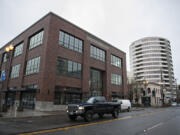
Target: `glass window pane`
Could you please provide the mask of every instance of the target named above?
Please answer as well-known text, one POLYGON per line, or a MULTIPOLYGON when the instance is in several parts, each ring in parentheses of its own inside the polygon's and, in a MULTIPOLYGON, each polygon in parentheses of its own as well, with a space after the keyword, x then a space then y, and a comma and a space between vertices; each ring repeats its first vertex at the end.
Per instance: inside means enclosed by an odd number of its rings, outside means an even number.
POLYGON ((77 63, 75 62, 73 62, 73 72, 76 72, 77 70, 77 63))
POLYGON ((75 39, 75 43, 74 50, 77 51, 79 50, 78 45, 79 45, 79 41, 76 37, 75 39))
POLYGON ((58 75, 61 74, 70 76, 80 78, 81 76, 81 69, 82 71, 81 67, 82 68, 80 63, 75 62, 61 58, 58 58, 56 70, 56 72, 58 75))
POLYGON ((72 73, 73 69, 73 65, 72 61, 68 61, 68 72, 71 73, 72 73))
POLYGON ((82 52, 82 42, 83 41, 79 40, 79 52, 82 52))
POLYGON ((72 36, 70 36, 70 45, 69 47, 72 51, 74 48, 74 37, 72 36))
POLYGON ((59 44, 62 45, 63 45, 64 41, 64 32, 62 31, 60 31, 59 40, 59 44))
POLYGON ((43 37, 43 33, 45 32, 42 31, 36 34, 30 38, 30 42, 29 49, 31 49, 35 47, 40 45, 41 43, 42 45, 43 37))
POLYGON ((77 38, 76 38, 72 35, 70 35, 67 33, 60 31, 59 38, 59 44, 64 46, 65 47, 78 52, 82 53, 83 49, 83 41, 77 38))
POLYGON ((27 62, 26 71, 26 75, 27 75, 39 72, 40 58, 41 57, 37 57, 37 58, 32 59, 27 62))
POLYGON ((121 68, 121 58, 111 55, 111 64, 120 68, 121 68))
POLYGON ((90 49, 91 53, 90 51, 90 56, 96 59, 100 60, 104 62, 105 60, 105 51, 102 50, 91 45, 91 51, 90 49))
POLYGON ((68 48, 69 44, 69 38, 70 38, 69 34, 65 33, 65 35, 64 46, 68 48))

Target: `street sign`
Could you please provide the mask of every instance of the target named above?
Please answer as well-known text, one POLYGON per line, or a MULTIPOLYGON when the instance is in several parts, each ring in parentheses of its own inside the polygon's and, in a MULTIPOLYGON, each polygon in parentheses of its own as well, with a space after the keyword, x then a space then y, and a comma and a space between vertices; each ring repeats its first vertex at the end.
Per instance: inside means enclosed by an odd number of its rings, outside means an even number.
POLYGON ((6 76, 6 72, 4 71, 3 70, 1 77, 1 81, 4 81, 6 76))

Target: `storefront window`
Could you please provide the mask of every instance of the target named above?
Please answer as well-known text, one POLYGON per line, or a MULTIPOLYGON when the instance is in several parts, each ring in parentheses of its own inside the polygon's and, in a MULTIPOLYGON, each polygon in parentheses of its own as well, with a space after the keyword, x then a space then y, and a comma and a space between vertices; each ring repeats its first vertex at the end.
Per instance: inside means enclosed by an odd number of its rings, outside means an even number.
POLYGON ((63 104, 67 104, 80 103, 82 99, 82 90, 80 88, 64 87, 56 86, 55 91, 54 100, 54 104, 56 105, 63 104))

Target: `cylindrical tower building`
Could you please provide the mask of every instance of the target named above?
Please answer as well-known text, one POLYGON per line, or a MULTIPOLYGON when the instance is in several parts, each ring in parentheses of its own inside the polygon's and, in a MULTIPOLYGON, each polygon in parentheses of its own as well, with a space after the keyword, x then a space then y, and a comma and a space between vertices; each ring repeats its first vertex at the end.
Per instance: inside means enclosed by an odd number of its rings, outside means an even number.
POLYGON ((167 39, 159 37, 146 37, 139 40, 133 42, 130 46, 130 67, 134 77, 137 81, 141 81, 145 80, 150 82, 163 83, 165 87, 171 89, 173 88, 174 80, 174 75, 172 59, 170 43, 167 39))

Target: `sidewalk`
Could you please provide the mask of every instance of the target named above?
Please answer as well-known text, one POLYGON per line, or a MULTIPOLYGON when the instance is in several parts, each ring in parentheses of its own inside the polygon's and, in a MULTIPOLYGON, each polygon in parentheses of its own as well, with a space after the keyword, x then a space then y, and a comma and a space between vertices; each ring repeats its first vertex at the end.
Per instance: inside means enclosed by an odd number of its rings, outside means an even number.
MULTIPOLYGON (((9 111, 5 113, 1 113, 2 115, 2 117, 0 117, 1 118, 18 118, 33 117, 38 117, 47 116, 58 115, 62 115, 66 116, 66 111, 63 110, 59 111, 39 111, 27 109, 23 109, 25 110, 21 112, 17 111, 14 110, 17 110, 13 107, 12 107, 8 110, 9 111)), ((140 107, 134 107, 130 110, 133 111, 140 111, 145 109, 141 107, 140 107)))
POLYGON ((131 111, 140 111, 145 109, 142 107, 133 107, 132 106, 131 111))
POLYGON ((28 109, 24 109, 22 112, 16 111, 17 110, 13 107, 12 107, 7 111, 9 112, 1 113, 2 115, 2 117, 0 117, 1 118, 17 118, 32 117, 36 117, 45 116, 60 115, 66 115, 66 112, 64 110, 60 111, 39 111, 28 109))

